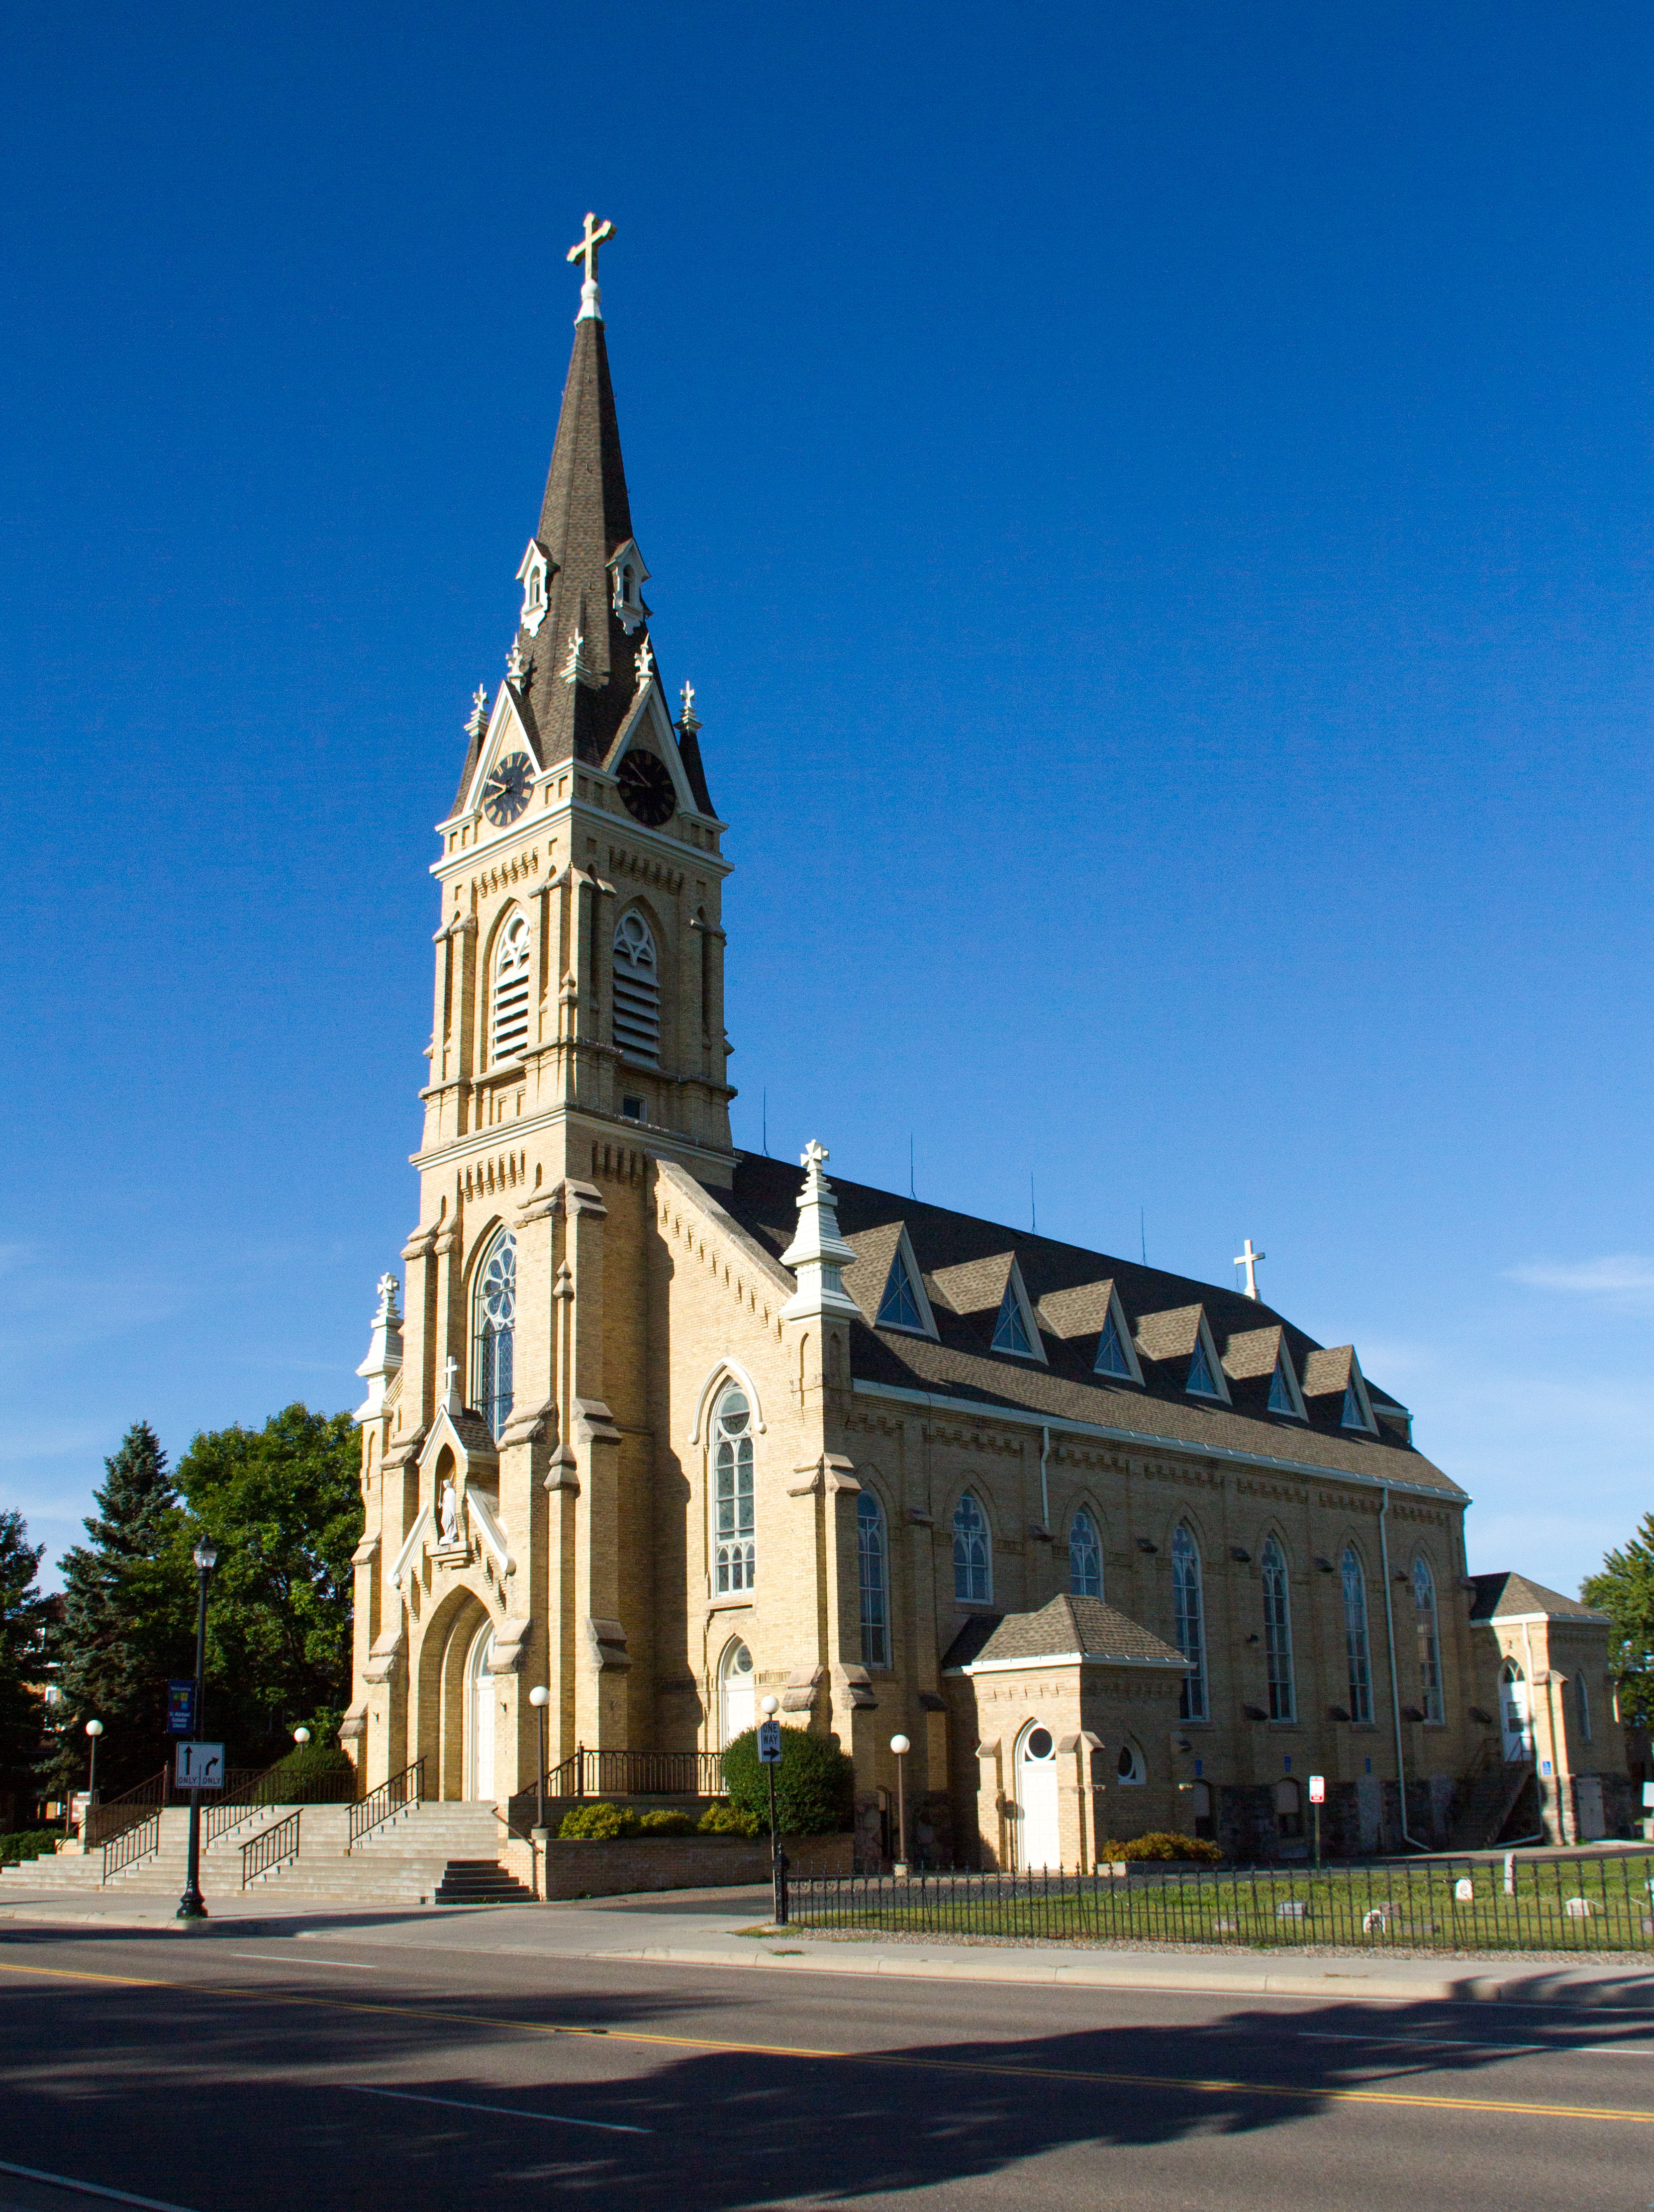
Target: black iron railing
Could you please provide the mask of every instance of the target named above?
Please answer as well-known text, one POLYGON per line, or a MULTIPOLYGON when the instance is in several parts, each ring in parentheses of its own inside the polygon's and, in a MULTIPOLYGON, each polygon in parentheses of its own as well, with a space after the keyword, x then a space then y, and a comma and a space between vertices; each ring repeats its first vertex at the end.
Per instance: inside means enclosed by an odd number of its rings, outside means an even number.
POLYGON ((148 1821, 153 1814, 167 1801, 171 1771, 164 1769, 115 1798, 89 1808, 83 1816, 82 1839, 87 1850, 107 1844, 136 1826, 148 1821))
POLYGON ((351 1805, 348 1850, 383 1824, 410 1808, 417 1806, 423 1796, 423 1756, 351 1805))
POLYGON ((301 1811, 295 1810, 253 1837, 240 1847, 242 1889, 270 1869, 299 1856, 301 1811))
POLYGON ((726 1794, 720 1753, 707 1752, 592 1749, 579 1746, 574 1754, 548 1772, 544 1787, 547 1797, 628 1795, 720 1796, 726 1794))
POLYGON ((1099 1873, 924 1873, 909 1875, 800 1876, 790 1886, 794 1925, 1079 1941, 1456 1950, 1654 1951, 1654 1853, 1632 1851, 1565 1857, 1433 1858, 1353 1868, 1219 1869, 1137 1863, 1099 1873))
POLYGON ((115 1875, 159 1850, 161 1833, 161 1807, 155 1803, 147 1812, 140 1810, 137 1818, 102 1845, 101 1884, 106 1884, 115 1875))

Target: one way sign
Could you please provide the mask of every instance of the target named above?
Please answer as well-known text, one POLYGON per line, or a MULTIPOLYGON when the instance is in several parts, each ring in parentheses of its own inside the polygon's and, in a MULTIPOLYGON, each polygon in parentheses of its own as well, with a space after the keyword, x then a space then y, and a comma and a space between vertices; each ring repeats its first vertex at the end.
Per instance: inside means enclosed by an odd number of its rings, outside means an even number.
POLYGON ((780 1723, 773 1719, 767 1719, 760 1724, 757 1733, 757 1756, 760 1763, 769 1764, 780 1763, 781 1757, 781 1730, 780 1723))

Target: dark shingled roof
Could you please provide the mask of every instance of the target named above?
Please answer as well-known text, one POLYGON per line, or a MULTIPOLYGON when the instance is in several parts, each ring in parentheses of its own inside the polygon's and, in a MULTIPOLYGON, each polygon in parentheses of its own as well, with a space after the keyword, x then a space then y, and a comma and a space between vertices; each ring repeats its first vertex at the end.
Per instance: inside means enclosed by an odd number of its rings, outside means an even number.
POLYGON ((1160 1638, 1099 1598, 1063 1594, 1033 1613, 1011 1613, 995 1620, 982 1616, 968 1622, 942 1662, 946 1668, 955 1668, 977 1661, 1038 1660, 1076 1652, 1106 1660, 1146 1662, 1183 1669, 1187 1665, 1181 1654, 1160 1638), (986 1627, 986 1635, 972 1633, 986 1627))
POLYGON ((1478 1574, 1469 1578, 1475 1589, 1469 1617, 1474 1620, 1488 1620, 1504 1616, 1544 1613, 1560 1619, 1608 1626, 1608 1617, 1574 1598, 1569 1598, 1513 1571, 1478 1574))
MULTIPOLYGON (((1317 1379, 1348 1370, 1348 1346, 1330 1353, 1268 1305, 1228 1287, 1201 1283, 832 1176, 841 1231, 860 1256, 842 1277, 865 1321, 850 1330, 854 1377, 930 1393, 957 1402, 962 1413, 1001 1404, 1041 1419, 1076 1420, 1136 1435, 1423 1486, 1456 1501, 1466 1494, 1381 1417, 1397 1402, 1368 1382, 1380 1430, 1377 1437, 1341 1428, 1341 1389, 1309 1401, 1307 1422, 1268 1411, 1268 1374, 1247 1339, 1279 1328, 1301 1377, 1318 1355, 1317 1379), (1158 1349, 1163 1328, 1192 1348, 1194 1308, 1203 1309, 1221 1360, 1236 1340, 1238 1374, 1228 1370, 1232 1405, 1190 1397, 1182 1389, 1185 1359, 1146 1363, 1143 1386, 1093 1370, 1111 1281, 1134 1337, 1147 1317, 1158 1349), (874 1325, 900 1224, 904 1224, 931 1299, 939 1340, 874 1325), (1041 1327, 1043 1364, 992 1350, 994 1323, 1013 1254, 1041 1327), (1095 1327, 1073 1334, 1082 1316, 1095 1327)), ((739 1157, 733 1189, 716 1195, 739 1224, 777 1260, 795 1233, 800 1171, 789 1164, 746 1153, 739 1157)))
MULTIPOLYGON (((614 610, 609 561, 634 536, 603 322, 587 316, 578 321, 536 538, 549 558, 548 609, 537 635, 520 628, 516 642, 531 672, 513 690, 542 769, 571 757, 594 765, 605 761, 636 696, 635 659, 648 634, 647 625, 628 634, 614 610), (575 630, 584 635, 582 659, 590 680, 568 683, 562 675, 575 630)), ((714 812, 693 732, 679 734, 678 750, 696 806, 709 816, 714 812)), ((462 803, 477 759, 481 738, 474 738, 466 757, 455 809, 462 803)))

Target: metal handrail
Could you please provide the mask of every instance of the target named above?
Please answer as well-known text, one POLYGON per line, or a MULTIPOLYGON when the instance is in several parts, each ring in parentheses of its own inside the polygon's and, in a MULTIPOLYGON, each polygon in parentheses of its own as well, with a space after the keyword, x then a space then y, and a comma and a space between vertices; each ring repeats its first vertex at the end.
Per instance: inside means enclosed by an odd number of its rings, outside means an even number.
POLYGON ((88 1849, 96 1844, 106 1844, 132 1827, 147 1820, 151 1813, 167 1802, 170 1771, 167 1767, 117 1797, 88 1808, 83 1818, 82 1843, 88 1849))
POLYGON ((137 1820, 103 1844, 100 1886, 106 1885, 113 1875, 158 1850, 161 1838, 161 1807, 156 1803, 137 1820))
POLYGON ((241 1887, 244 1891, 254 1878, 299 1856, 301 1810, 295 1810, 263 1831, 240 1847, 242 1866, 241 1887))
POLYGON ((348 1852, 365 1837, 404 1810, 418 1805, 423 1796, 423 1755, 351 1804, 348 1852))
POLYGON ((720 1753, 700 1751, 666 1751, 587 1748, 582 1746, 547 1774, 544 1787, 547 1796, 560 1797, 616 1795, 721 1796, 727 1794, 720 1753))

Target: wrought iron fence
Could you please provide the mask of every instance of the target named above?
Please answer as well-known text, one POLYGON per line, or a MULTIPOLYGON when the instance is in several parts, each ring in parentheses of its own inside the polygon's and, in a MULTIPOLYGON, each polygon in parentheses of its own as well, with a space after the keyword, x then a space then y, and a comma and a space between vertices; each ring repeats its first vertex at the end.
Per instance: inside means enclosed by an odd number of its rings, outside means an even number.
POLYGON ((544 1790, 547 1798, 636 1795, 721 1796, 727 1794, 720 1753, 708 1752, 597 1749, 578 1747, 575 1753, 547 1773, 544 1790))
POLYGON ((259 1875, 299 1855, 301 1810, 296 1810, 258 1833, 240 1847, 242 1868, 240 1887, 244 1890, 259 1875))
POLYGON ((422 1802, 423 1756, 351 1804, 348 1850, 397 1814, 422 1802))
POLYGON ((1654 1854, 1629 1852, 1563 1857, 1441 1858, 1337 1869, 1195 1869, 1138 1862, 1096 1873, 921 1873, 907 1875, 801 1876, 791 1883, 792 1923, 800 1926, 1100 1942, 1115 1939, 1255 1947, 1335 1947, 1439 1950, 1654 1951, 1654 1854))
POLYGON ((113 1875, 159 1850, 161 1833, 161 1808, 157 1802, 145 1811, 140 1809, 137 1818, 103 1845, 100 1883, 106 1885, 113 1875))
POLYGON ((83 1816, 82 1839, 87 1850, 109 1843, 136 1826, 146 1822, 167 1799, 171 1771, 166 1768, 113 1799, 88 1808, 83 1816))

